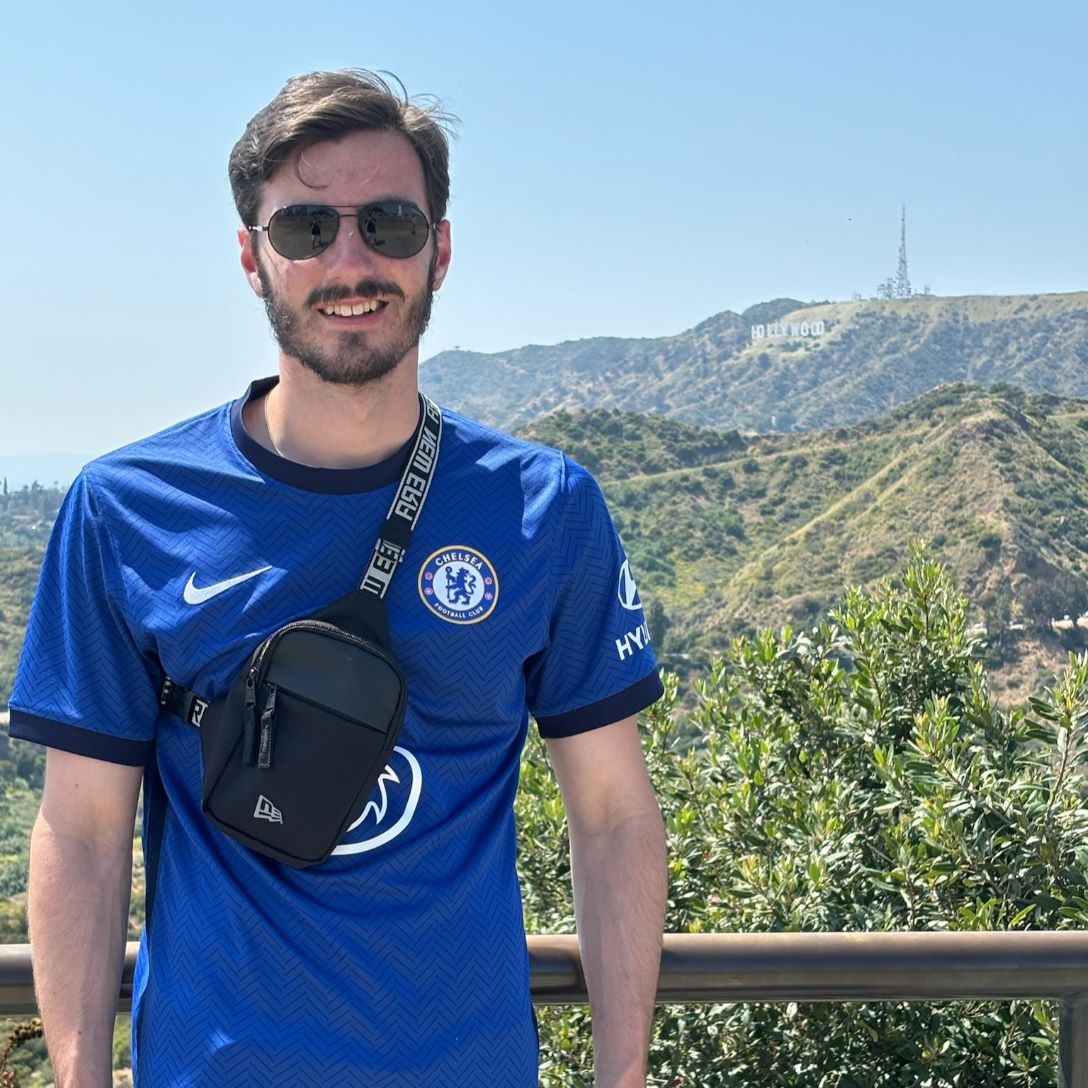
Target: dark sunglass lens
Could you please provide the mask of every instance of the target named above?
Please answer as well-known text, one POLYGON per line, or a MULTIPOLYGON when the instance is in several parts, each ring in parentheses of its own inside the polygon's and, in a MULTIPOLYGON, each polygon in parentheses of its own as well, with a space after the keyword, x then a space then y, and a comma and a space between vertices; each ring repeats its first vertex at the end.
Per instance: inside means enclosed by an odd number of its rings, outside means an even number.
POLYGON ((390 202, 361 209, 359 214, 360 230, 365 241, 378 252, 391 258, 406 258, 418 254, 426 244, 429 232, 429 224, 421 210, 412 204, 390 202))
POLYGON ((292 260, 301 260, 315 256, 329 247, 335 238, 340 220, 339 213, 332 208, 309 205, 296 205, 280 209, 269 220, 268 234, 271 245, 283 256, 292 260))

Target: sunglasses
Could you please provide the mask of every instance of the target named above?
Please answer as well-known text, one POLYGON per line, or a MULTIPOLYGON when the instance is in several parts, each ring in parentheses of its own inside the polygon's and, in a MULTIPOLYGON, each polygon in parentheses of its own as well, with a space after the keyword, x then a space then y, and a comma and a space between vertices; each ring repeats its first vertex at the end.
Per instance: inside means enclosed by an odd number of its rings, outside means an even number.
POLYGON ((273 249, 287 260, 298 261, 315 257, 331 246, 337 235, 341 221, 341 211, 354 213, 360 236, 368 246, 385 256, 398 259, 409 258, 417 254, 425 247, 432 226, 422 211, 414 203, 392 200, 356 207, 337 207, 312 204, 289 205, 274 212, 265 226, 249 226, 250 230, 266 233, 273 249))

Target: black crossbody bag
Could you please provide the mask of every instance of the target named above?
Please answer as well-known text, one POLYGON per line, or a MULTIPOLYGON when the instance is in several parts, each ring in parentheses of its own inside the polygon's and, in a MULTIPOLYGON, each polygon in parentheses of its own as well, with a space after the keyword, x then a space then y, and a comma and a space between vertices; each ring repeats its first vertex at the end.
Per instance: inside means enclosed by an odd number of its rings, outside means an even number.
POLYGON ((278 628, 256 647, 225 697, 210 702, 167 677, 160 694, 161 707, 200 731, 203 764, 202 810, 216 827, 251 849, 294 867, 306 867, 324 861, 361 813, 395 745, 404 718, 408 693, 403 673, 392 654, 385 600, 391 580, 403 559, 432 482, 440 446, 442 423, 440 410, 421 393, 421 416, 412 451, 360 586, 322 609, 278 628))

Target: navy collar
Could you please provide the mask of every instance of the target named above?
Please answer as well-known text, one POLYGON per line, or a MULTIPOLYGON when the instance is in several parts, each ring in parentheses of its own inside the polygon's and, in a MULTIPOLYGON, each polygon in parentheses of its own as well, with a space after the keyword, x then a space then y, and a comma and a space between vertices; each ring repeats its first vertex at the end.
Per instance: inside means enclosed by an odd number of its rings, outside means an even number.
POLYGON ((381 462, 360 468, 342 469, 320 468, 302 465, 281 457, 258 443, 245 429, 242 412, 245 404, 266 394, 279 382, 278 376, 253 380, 243 396, 230 405, 230 420, 233 439, 242 455, 263 474, 300 489, 331 494, 349 494, 377 490, 398 480, 411 452, 413 435, 393 454, 381 462))

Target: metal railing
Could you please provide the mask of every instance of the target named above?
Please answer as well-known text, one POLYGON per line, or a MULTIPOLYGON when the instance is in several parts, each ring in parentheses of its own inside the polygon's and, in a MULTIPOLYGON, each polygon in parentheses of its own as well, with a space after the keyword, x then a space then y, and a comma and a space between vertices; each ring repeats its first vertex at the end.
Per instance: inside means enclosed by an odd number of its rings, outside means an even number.
MULTIPOLYGON (((786 1002, 790 1001, 845 1002, 1052 999, 1060 1001, 1059 1088, 1088 1088, 1088 932, 1056 932, 796 933, 700 935, 668 934, 664 941, 658 1003, 786 1002)), ((536 1004, 585 1003, 587 992, 576 941, 572 936, 537 935, 529 938, 532 997, 536 1004)), ((33 1015, 37 1009, 32 986, 30 945, 0 946, 0 1016, 33 1015)), ((128 945, 118 1011, 129 1011, 136 944, 128 945)))

